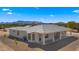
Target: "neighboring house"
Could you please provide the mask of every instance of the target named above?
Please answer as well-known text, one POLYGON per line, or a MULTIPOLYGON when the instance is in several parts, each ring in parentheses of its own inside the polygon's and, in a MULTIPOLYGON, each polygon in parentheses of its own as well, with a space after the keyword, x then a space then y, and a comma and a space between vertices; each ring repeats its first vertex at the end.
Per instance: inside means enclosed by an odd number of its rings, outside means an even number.
POLYGON ((49 44, 53 42, 55 42, 67 37, 66 32, 71 30, 71 29, 60 26, 49 24, 40 24, 42 25, 30 26, 20 27, 10 28, 9 31, 9 35, 15 37, 19 38, 25 41, 32 42, 33 42, 44 45, 49 44))

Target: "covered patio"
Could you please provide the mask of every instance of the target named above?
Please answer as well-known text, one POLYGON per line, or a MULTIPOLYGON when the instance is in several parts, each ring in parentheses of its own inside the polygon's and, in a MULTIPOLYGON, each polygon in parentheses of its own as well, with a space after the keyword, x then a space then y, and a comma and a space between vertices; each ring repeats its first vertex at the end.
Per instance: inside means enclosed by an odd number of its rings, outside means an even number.
POLYGON ((67 37, 66 32, 67 31, 61 31, 63 32, 59 32, 47 33, 32 33, 28 34, 28 41, 31 42, 37 42, 37 43, 45 45, 48 44, 55 42, 62 39, 67 37))

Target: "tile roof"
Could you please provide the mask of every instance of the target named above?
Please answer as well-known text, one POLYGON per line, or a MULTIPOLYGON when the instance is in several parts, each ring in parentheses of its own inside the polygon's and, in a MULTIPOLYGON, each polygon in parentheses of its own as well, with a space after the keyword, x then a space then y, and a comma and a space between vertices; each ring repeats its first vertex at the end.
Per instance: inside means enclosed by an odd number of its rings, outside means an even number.
POLYGON ((71 29, 60 26, 56 25, 48 24, 39 24, 41 25, 31 26, 19 27, 10 28, 10 29, 19 30, 27 31, 28 33, 35 32, 42 33, 46 33, 57 32, 64 31, 71 30, 71 29))

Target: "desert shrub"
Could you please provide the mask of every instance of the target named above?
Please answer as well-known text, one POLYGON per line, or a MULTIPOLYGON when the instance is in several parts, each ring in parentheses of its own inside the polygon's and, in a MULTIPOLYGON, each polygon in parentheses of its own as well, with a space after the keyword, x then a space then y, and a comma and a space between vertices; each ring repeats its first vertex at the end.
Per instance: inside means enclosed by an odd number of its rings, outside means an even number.
POLYGON ((6 38, 7 38, 7 35, 5 33, 3 37, 6 38))
POLYGON ((14 39, 16 46, 18 43, 17 39, 14 39))

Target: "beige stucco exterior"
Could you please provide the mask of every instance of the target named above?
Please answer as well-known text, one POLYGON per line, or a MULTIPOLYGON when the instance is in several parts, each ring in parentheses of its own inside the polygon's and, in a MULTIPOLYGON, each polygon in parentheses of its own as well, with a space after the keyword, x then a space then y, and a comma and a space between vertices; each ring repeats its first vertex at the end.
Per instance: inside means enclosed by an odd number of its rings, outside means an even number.
MULTIPOLYGON (((62 32, 58 32, 59 34, 59 38, 57 39, 55 39, 55 33, 57 32, 53 33, 47 33, 49 34, 45 33, 47 34, 44 33, 30 33, 31 39, 29 41, 28 34, 26 31, 19 31, 19 35, 17 35, 17 30, 10 30, 10 35, 21 39, 23 40, 24 35, 27 39, 29 43, 30 42, 41 44, 44 45, 52 43, 62 39, 66 37, 66 36, 67 35, 62 32), (33 41, 32 34, 36 35, 35 36, 35 39, 33 41), (45 38, 45 35, 48 35, 48 38, 45 38), (41 35, 39 38, 39 34, 41 35), (41 40, 38 39, 41 38, 41 40)), ((66 32, 65 31, 65 33, 66 33, 66 32)))
MULTIPOLYGON (((49 44, 63 39, 63 38, 67 37, 66 32, 67 30, 64 30, 65 28, 62 31, 62 27, 60 27, 58 28, 57 27, 53 29, 53 28, 51 28, 52 27, 52 25, 46 25, 48 28, 46 28, 45 25, 44 28, 42 28, 43 27, 42 25, 38 25, 38 26, 30 27, 30 28, 23 28, 23 30, 20 29, 14 29, 13 27, 12 29, 9 29, 9 35, 19 38, 23 40, 25 39, 28 40, 28 42, 37 43, 43 45, 49 44), (48 29, 48 28, 50 28, 48 29), (57 30, 57 29, 59 29, 57 30), (58 31, 58 30, 60 30, 58 31), (20 32, 18 33, 18 32, 20 32), (41 28, 41 29, 40 29, 41 28), (56 28, 57 28, 57 29, 56 28), (56 31, 55 31, 56 30, 56 31)), ((55 26, 54 26, 55 27, 55 26)))

